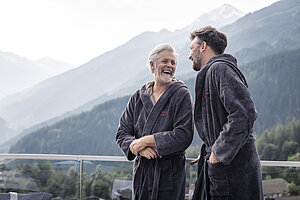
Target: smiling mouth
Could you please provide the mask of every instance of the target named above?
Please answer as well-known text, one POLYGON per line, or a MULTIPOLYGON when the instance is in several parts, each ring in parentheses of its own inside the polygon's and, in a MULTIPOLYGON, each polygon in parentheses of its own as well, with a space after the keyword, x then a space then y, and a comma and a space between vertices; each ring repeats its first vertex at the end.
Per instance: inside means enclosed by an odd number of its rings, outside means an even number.
POLYGON ((171 75, 172 74, 172 70, 170 69, 163 69, 162 72, 166 74, 171 75))

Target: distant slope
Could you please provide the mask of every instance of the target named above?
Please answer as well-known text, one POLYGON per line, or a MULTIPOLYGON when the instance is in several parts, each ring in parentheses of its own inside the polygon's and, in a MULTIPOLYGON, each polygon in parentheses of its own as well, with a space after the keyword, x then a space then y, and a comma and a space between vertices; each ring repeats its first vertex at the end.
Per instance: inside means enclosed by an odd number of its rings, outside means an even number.
POLYGON ((0 51, 0 100, 7 95, 18 92, 36 84, 50 76, 50 74, 46 70, 41 68, 33 62, 25 58, 12 53, 4 52, 0 51))
POLYGON ((60 62, 52 59, 48 58, 41 59, 37 61, 30 60, 18 55, 12 53, 0 51, 0 99, 4 98, 5 96, 19 92, 41 82, 42 81, 50 77, 58 74, 68 70, 69 69, 73 68, 73 66, 69 64, 60 62))
POLYGON ((14 134, 14 131, 7 126, 7 122, 4 119, 0 118, 0 133, 1 137, 0 142, 0 146, 6 141, 7 141, 10 136, 10 135, 14 134))

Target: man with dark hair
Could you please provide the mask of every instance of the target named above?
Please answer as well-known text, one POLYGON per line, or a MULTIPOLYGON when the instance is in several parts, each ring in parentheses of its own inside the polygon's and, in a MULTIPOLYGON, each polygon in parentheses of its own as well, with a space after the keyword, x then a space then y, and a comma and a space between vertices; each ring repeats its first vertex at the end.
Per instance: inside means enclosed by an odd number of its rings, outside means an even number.
POLYGON ((224 53, 227 43, 226 35, 212 27, 208 26, 190 33, 190 38, 192 42, 190 46, 190 58, 193 63, 193 69, 199 72, 196 79, 194 116, 195 124, 198 133, 203 142, 201 149, 201 155, 198 161, 198 176, 193 197, 194 200, 206 199, 217 200, 258 200, 263 199, 261 170, 259 157, 254 143, 255 139, 253 135, 253 126, 257 116, 253 102, 250 96, 246 79, 237 66, 237 60, 232 56, 224 53))

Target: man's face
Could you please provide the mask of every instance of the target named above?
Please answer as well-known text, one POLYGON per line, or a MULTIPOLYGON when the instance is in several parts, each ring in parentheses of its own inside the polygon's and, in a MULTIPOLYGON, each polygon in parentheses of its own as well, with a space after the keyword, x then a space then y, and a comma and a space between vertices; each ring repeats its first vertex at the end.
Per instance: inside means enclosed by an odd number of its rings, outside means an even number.
POLYGON ((203 57, 200 51, 200 46, 199 41, 197 37, 195 37, 192 42, 190 46, 190 54, 189 59, 193 62, 192 65, 192 66, 195 71, 199 71, 202 67, 202 63, 201 65, 203 58, 201 57, 203 57))
POLYGON ((156 64, 154 64, 154 71, 155 81, 158 81, 162 83, 166 83, 170 82, 173 78, 175 73, 176 67, 176 60, 173 52, 168 50, 163 50, 157 55, 159 56, 156 62, 156 64))

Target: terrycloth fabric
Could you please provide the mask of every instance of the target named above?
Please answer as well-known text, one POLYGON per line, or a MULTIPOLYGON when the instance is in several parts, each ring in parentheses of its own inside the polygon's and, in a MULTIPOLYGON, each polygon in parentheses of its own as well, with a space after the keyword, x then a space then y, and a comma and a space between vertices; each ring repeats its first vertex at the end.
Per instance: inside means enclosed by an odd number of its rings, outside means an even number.
POLYGON ((248 91, 246 79, 237 67, 237 63, 235 58, 228 54, 223 54, 211 58, 198 74, 196 79, 195 92, 195 102, 194 115, 195 125, 199 135, 205 144, 207 153, 213 152, 221 162, 213 164, 208 163, 208 175, 210 183, 210 199, 231 199, 256 200, 263 199, 261 177, 261 171, 260 162, 254 142, 255 140, 252 134, 254 121, 257 117, 253 102, 248 91))
POLYGON ((140 200, 156 199, 167 200, 180 200, 184 199, 185 191, 185 158, 184 154, 185 150, 191 143, 193 136, 193 124, 191 96, 186 86, 182 82, 178 81, 170 85, 155 104, 151 101, 149 92, 147 92, 147 84, 131 96, 126 108, 121 117, 116 137, 116 141, 119 146, 126 156, 129 161, 135 159, 133 171, 133 199, 140 200), (149 160, 143 157, 139 156, 135 158, 135 155, 130 151, 129 146, 133 140, 150 134, 154 135, 158 155, 163 157, 149 160))

